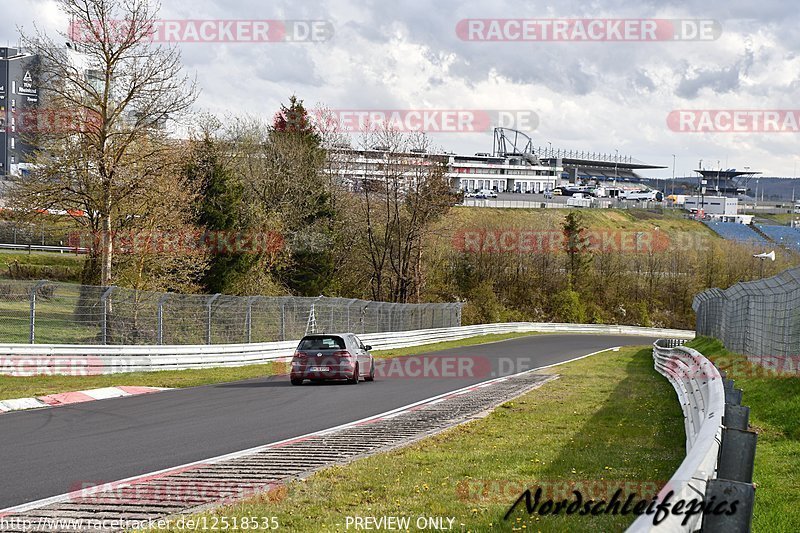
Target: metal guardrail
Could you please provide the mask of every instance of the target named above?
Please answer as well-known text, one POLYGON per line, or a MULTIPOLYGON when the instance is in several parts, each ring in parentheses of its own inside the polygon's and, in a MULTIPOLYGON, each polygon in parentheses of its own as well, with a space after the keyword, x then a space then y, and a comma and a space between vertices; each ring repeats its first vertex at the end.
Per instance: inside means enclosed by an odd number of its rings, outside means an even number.
MULTIPOLYGON (((108 374, 131 372, 244 366, 285 360, 293 354, 299 340, 247 344, 191 345, 158 346, 154 345, 106 345, 0 344, 0 374, 12 375, 51 374, 108 374)), ((365 343, 370 344, 377 350, 410 347, 437 342, 457 340, 479 335, 522 332, 609 334, 659 337, 664 336, 687 339, 694 338, 694 332, 690 331, 615 325, 538 323, 498 323, 433 329, 362 334, 358 335, 365 343)))
POLYGON ((25 244, 0 244, 0 249, 31 251, 39 251, 63 253, 67 253, 84 254, 88 253, 88 248, 80 247, 57 246, 25 244))
POLYGON ((736 400, 732 383, 706 358, 695 350, 681 346, 682 342, 673 338, 654 342, 653 355, 656 370, 669 380, 676 392, 684 415, 686 442, 686 457, 669 481, 660 491, 657 498, 660 503, 672 492, 671 502, 709 501, 709 496, 718 496, 724 493, 717 501, 738 496, 743 500, 736 515, 721 517, 712 514, 696 513, 687 518, 685 513, 675 514, 671 512, 658 525, 654 524, 653 515, 642 514, 628 529, 628 533, 656 532, 731 531, 749 531, 754 491, 752 484, 752 462, 755 451, 755 434, 747 431, 747 414, 741 414, 741 391, 736 400), (751 454, 740 438, 731 432, 753 435, 751 454))

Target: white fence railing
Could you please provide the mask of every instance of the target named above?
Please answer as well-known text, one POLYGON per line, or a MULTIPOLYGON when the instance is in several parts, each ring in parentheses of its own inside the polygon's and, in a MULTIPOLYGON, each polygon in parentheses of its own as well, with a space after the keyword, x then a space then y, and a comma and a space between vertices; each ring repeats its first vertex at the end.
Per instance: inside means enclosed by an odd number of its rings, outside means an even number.
MULTIPOLYGON (((725 408, 725 395, 722 377, 714 365, 700 353, 667 340, 659 340, 654 344, 653 353, 656 370, 669 380, 676 392, 684 414, 687 456, 658 496, 659 502, 672 490, 671 503, 681 500, 688 502, 692 500, 704 501, 707 481, 716 476, 717 463, 723 428, 722 420, 725 408)), ((699 529, 702 522, 702 513, 694 514, 683 524, 686 514, 675 514, 669 513, 663 521, 654 526, 654 515, 642 515, 628 528, 628 533, 655 532, 692 532, 699 529)))
MULTIPOLYGON (((8 344, 0 345, 0 374, 15 375, 51 374, 55 375, 108 374, 131 372, 243 366, 285 360, 292 355, 298 340, 277 342, 244 344, 193 345, 162 346, 152 345, 86 345, 8 344)), ((377 350, 410 347, 437 342, 457 340, 480 335, 520 332, 609 334, 694 339, 694 331, 611 325, 595 325, 543 323, 500 323, 410 331, 377 333, 358 335, 362 340, 377 350)))

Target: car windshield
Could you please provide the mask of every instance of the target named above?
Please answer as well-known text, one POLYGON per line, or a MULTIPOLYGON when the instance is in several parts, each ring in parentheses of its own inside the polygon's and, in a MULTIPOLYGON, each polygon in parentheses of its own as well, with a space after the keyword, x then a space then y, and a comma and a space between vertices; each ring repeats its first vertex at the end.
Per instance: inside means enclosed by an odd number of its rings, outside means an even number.
POLYGON ((301 342, 299 348, 301 350, 320 350, 343 349, 345 348, 345 342, 343 338, 336 336, 314 336, 312 337, 305 337, 301 342))

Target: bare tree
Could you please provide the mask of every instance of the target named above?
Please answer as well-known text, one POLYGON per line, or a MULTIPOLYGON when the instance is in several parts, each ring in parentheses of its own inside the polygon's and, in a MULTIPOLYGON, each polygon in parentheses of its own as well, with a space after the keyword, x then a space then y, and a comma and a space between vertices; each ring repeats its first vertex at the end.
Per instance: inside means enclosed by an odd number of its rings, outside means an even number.
POLYGON ((405 134, 388 127, 376 126, 368 131, 361 141, 369 159, 380 159, 376 168, 365 168, 359 188, 361 195, 362 221, 371 271, 371 297, 376 300, 387 299, 394 302, 420 301, 423 278, 423 241, 431 230, 434 222, 446 213, 452 204, 444 163, 431 154, 432 147, 425 134, 405 134))
POLYGON ((39 55, 41 96, 44 105, 58 113, 77 118, 71 127, 58 127, 39 132, 34 140, 38 149, 31 174, 17 179, 13 192, 15 205, 29 208, 80 209, 87 215, 76 220, 98 236, 99 246, 92 248, 90 272, 99 262, 99 282, 105 286, 112 281, 113 233, 127 217, 141 214, 124 210, 137 204, 133 199, 148 186, 148 176, 165 173, 172 158, 164 156, 171 144, 165 129, 168 120, 175 120, 195 102, 197 94, 195 83, 181 73, 181 57, 177 48, 152 45, 151 38, 155 27, 157 8, 147 0, 58 0, 60 10, 72 21, 71 30, 61 35, 76 44, 62 48, 38 29, 34 36, 23 35, 24 47, 39 55))

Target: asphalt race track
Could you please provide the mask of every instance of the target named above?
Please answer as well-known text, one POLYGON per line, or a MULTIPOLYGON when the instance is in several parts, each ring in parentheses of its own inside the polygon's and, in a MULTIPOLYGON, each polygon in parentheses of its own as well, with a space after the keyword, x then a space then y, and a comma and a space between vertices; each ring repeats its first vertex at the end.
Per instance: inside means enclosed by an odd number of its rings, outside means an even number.
MULTIPOLYGON (((489 379, 493 376, 478 372, 471 376, 455 377, 378 378, 372 383, 291 386, 286 375, 72 405, 35 411, 0 414, 0 454, 2 461, 0 484, 0 509, 76 490, 84 483, 105 483, 230 453, 332 427, 380 413, 489 379)), ((655 339, 642 337, 581 335, 540 335, 431 353, 431 357, 468 357, 491 362, 495 371, 504 374, 556 363, 614 346, 651 344, 655 339), (517 370, 508 361, 526 365, 517 370)))

